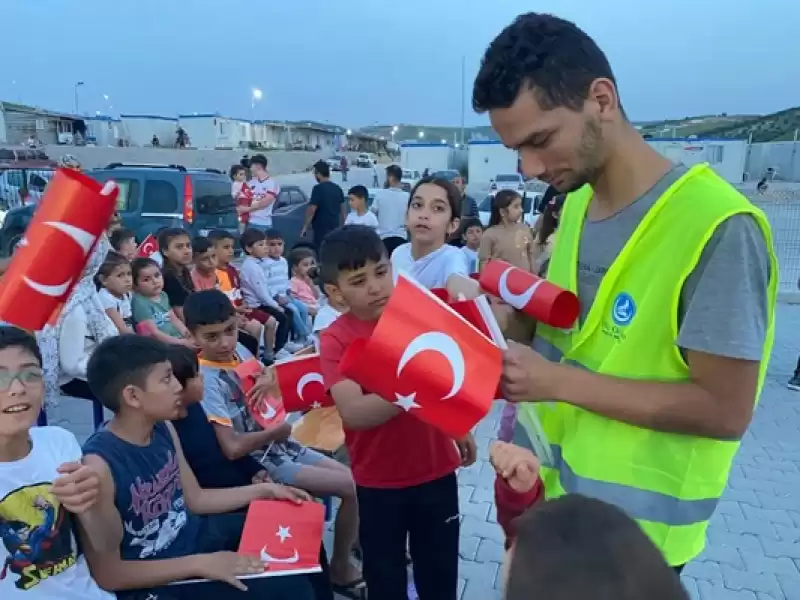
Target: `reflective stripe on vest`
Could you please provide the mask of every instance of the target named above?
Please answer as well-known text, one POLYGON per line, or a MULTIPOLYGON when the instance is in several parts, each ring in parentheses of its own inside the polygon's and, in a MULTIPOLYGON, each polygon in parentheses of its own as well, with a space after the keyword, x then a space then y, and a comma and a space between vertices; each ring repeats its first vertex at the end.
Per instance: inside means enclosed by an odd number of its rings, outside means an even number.
MULTIPOLYGON (((752 216, 764 234, 771 261, 767 331, 760 368, 758 390, 762 387, 774 335, 774 312, 777 289, 778 268, 768 222, 762 212, 705 165, 696 165, 674 183, 650 208, 600 282, 596 297, 583 323, 568 332, 539 325, 533 347, 551 360, 566 362, 597 373, 629 379, 671 382, 689 381, 689 369, 676 343, 679 325, 677 313, 684 282, 693 271, 709 239, 722 221, 740 213, 752 216)), ((725 488, 732 461, 739 443, 654 431, 617 421, 563 402, 543 401, 520 404, 517 422, 531 432, 531 413, 536 413, 555 457, 552 465, 543 465, 541 473, 548 499, 566 493, 579 493, 613 503, 635 518, 672 565, 681 565, 695 557, 703 549, 706 526, 725 488)), ((561 213, 559 232, 551 257, 547 278, 562 287, 577 293, 578 256, 581 233, 592 191, 588 187, 568 196, 561 213)))

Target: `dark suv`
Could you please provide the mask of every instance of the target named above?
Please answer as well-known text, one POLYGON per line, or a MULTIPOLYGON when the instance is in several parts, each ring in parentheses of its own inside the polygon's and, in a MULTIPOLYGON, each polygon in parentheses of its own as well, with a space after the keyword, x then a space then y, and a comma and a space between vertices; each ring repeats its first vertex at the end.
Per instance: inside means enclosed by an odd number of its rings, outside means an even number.
MULTIPOLYGON (((119 187, 117 208, 125 227, 132 229, 140 242, 150 234, 154 234, 163 227, 183 227, 193 235, 206 235, 211 229, 224 229, 229 231, 238 239, 238 218, 231 192, 230 180, 226 174, 214 169, 188 169, 180 165, 148 165, 113 163, 104 168, 87 171, 88 175, 102 183, 113 179, 119 187)), ((0 251, 5 255, 12 254, 29 223, 36 206, 32 204, 8 211, 0 231, 0 251)))

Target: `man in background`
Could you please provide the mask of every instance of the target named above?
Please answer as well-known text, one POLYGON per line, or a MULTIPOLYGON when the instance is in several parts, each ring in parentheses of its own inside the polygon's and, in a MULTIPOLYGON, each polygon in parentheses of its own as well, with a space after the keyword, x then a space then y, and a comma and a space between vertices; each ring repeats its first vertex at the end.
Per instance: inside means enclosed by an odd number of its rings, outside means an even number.
POLYGON ((321 160, 314 164, 313 173, 317 183, 312 190, 310 201, 306 212, 304 225, 301 231, 301 237, 305 236, 310 226, 313 233, 313 242, 318 254, 322 241, 327 234, 341 225, 344 221, 347 210, 347 206, 343 192, 340 186, 330 180, 330 167, 325 161, 321 160))
POLYGON ((405 218, 409 201, 409 193, 401 187, 402 169, 397 165, 389 165, 386 169, 386 188, 377 191, 370 210, 376 214, 378 221, 378 232, 387 248, 387 252, 390 256, 394 249, 407 241, 407 233, 405 227, 405 218))

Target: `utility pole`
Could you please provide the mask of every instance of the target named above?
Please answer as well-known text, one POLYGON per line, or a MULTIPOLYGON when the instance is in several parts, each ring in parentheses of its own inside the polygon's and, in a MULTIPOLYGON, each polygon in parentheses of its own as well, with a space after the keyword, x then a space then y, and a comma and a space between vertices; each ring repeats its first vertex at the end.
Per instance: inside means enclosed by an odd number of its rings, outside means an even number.
POLYGON ((80 81, 75 84, 74 89, 74 102, 75 114, 79 116, 79 101, 78 92, 79 88, 84 85, 84 81, 80 81))
POLYGON ((466 94, 465 67, 466 58, 463 54, 462 56, 461 71, 461 122, 460 141, 462 148, 464 144, 465 128, 466 94))

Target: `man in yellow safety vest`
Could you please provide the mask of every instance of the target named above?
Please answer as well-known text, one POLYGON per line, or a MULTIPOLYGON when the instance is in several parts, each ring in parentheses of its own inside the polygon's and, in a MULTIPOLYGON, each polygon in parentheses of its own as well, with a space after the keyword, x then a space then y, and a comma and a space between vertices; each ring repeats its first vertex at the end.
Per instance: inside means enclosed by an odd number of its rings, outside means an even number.
POLYGON ((750 421, 762 385, 773 340, 778 269, 769 225, 763 213, 705 164, 688 167, 673 164, 650 147, 625 116, 613 72, 603 52, 588 35, 572 23, 550 15, 531 13, 520 16, 489 45, 474 85, 473 107, 486 113, 505 146, 518 150, 523 172, 568 193, 546 278, 578 295, 581 305, 580 319, 570 331, 538 325, 532 348, 512 344, 505 356, 503 382, 506 398, 519 404, 515 444, 544 448, 541 476, 547 498, 575 492, 613 503, 633 516, 677 571, 702 551, 708 522, 725 488, 735 452, 750 421))

